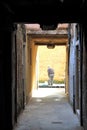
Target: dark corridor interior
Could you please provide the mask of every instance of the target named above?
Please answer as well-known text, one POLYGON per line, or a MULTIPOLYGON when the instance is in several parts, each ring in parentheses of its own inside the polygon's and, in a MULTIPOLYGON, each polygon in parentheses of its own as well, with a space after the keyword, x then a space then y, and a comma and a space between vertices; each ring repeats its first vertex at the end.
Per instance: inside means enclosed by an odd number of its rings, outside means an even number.
POLYGON ((85 15, 86 17, 86 13, 87 1, 85 0, 76 0, 78 1, 72 0, 46 0, 48 1, 44 0, 23 0, 19 1, 15 0, 16 1, 8 0, 10 1, 1 0, 0 5, 0 14, 2 18, 0 22, 4 24, 3 25, 9 22, 22 23, 39 23, 43 29, 46 26, 52 26, 50 27, 55 28, 58 23, 70 23, 68 22, 74 23, 72 22, 82 23, 86 22, 85 15))
MULTIPOLYGON (((17 121, 17 117, 15 117, 15 115, 12 115, 12 97, 14 97, 13 101, 14 100, 17 103, 15 98, 14 91, 16 91, 15 88, 15 83, 17 80, 16 74, 15 71, 13 77, 12 76, 13 71, 12 68, 14 66, 14 68, 16 63, 17 62, 13 61, 13 66, 12 65, 12 36, 16 29, 17 31, 17 23, 38 23, 40 24, 42 29, 49 29, 54 30, 56 27, 58 23, 78 23, 84 28, 86 28, 84 33, 86 37, 87 35, 87 18, 86 20, 87 14, 86 15, 87 9, 87 1, 85 0, 54 0, 18 0, 20 1, 16 0, 14 1, 12 0, 1 0, 0 3, 0 49, 0 122, 1 122, 0 126, 0 130, 8 130, 6 129, 12 130, 14 122, 14 120, 17 121), (12 88, 11 89, 12 85, 13 78, 15 79, 13 89, 12 88)), ((87 123, 86 121, 85 121, 84 122, 85 127, 87 123)), ((16 51, 16 46, 14 46, 15 50, 13 51, 16 51)), ((16 108, 14 108, 14 111, 16 111, 16 108)), ((87 40, 85 37, 84 39, 87 41, 87 40)), ((83 85, 86 85, 86 81, 85 83, 83 85)), ((16 58, 16 54, 14 57, 16 58)), ((85 61, 84 57, 83 60, 84 61, 85 61)), ((87 102, 87 101, 85 102, 86 104, 87 102)), ((86 47, 87 49, 87 46, 85 46, 86 47)), ((86 71, 86 66, 85 68, 86 71)), ((86 65, 86 61, 85 64, 86 65)), ((82 85, 82 81, 81 84, 82 85)))

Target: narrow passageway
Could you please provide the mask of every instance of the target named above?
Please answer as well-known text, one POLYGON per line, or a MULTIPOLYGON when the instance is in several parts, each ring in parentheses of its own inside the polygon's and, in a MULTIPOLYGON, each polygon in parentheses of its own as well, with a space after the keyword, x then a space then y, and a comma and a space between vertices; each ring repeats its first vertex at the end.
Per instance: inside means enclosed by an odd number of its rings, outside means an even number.
POLYGON ((31 100, 27 106, 26 107, 22 114, 19 116, 17 125, 15 126, 14 130, 83 130, 80 125, 77 115, 74 114, 72 108, 68 102, 67 97, 65 93, 65 89, 63 88, 39 88, 39 89, 34 91, 33 94, 33 96, 31 100))

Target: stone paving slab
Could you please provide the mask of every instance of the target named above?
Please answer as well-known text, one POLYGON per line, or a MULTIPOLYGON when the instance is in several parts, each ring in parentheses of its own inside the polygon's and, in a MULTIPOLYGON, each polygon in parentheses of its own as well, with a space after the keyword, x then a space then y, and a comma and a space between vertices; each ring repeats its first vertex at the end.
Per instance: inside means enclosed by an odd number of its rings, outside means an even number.
POLYGON ((22 114, 19 116, 17 125, 15 126, 14 130, 83 130, 83 129, 80 125, 77 115, 74 114, 72 108, 68 102, 65 92, 64 88, 50 88, 46 89, 40 88, 42 89, 38 88, 40 89, 33 93, 33 97, 30 102, 26 107, 22 114), (45 96, 42 96, 41 93, 44 93, 45 96), (48 92, 48 96, 47 94, 48 92))

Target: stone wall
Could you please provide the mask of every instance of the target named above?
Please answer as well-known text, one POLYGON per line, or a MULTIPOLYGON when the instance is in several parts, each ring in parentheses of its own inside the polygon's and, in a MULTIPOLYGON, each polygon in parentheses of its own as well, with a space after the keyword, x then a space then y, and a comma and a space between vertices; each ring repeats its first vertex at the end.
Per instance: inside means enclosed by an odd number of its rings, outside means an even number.
POLYGON ((24 102, 24 88, 23 84, 24 86, 23 81, 23 45, 25 41, 24 42, 25 38, 24 37, 25 33, 24 35, 25 31, 24 29, 23 31, 23 25, 19 24, 17 26, 16 40, 17 46, 17 113, 19 114, 21 110, 22 108, 23 110, 24 102))
POLYGON ((70 44, 70 51, 69 64, 69 99, 71 104, 73 104, 73 75, 74 75, 73 71, 74 57, 73 48, 74 50, 73 44, 70 44))
POLYGON ((83 57, 82 70, 82 117, 83 125, 85 129, 86 130, 87 128, 87 37, 86 39, 87 35, 87 31, 86 28, 87 30, 87 26, 84 31, 86 33, 83 33, 83 41, 82 39, 83 43, 83 57))

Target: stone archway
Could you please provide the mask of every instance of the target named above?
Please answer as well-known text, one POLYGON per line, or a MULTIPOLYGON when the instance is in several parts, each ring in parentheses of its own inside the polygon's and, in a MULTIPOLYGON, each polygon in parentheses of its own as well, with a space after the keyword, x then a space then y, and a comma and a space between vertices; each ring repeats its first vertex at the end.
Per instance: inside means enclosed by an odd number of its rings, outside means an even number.
MULTIPOLYGON (((29 79, 33 79, 29 81, 33 82, 29 84, 31 84, 30 88, 32 89, 30 89, 32 92, 33 87, 35 84, 34 79, 35 81, 35 76, 34 78, 35 74, 34 73, 36 72, 35 67, 35 63, 36 65, 35 61, 37 60, 35 60, 37 52, 37 47, 40 46, 49 46, 47 45, 52 46, 66 46, 66 51, 67 57, 66 55, 66 60, 68 60, 68 49, 67 50, 68 42, 68 37, 67 30, 63 30, 55 31, 57 30, 53 31, 45 31, 39 30, 41 31, 30 31, 28 32, 27 30, 27 45, 28 49, 27 51, 31 50, 31 54, 30 55, 28 51, 27 53, 29 54, 27 56, 30 61, 32 60, 32 66, 30 63, 30 65, 28 63, 28 66, 30 66, 31 70, 30 73, 29 72, 27 76, 31 78, 29 79), (32 54, 33 56, 33 57, 31 56, 32 54)), ((65 83, 66 81, 65 85, 66 83, 65 87, 65 91, 68 95, 68 74, 67 76, 68 70, 68 63, 67 63, 68 61, 66 63, 66 68, 65 75, 66 79, 65 83)), ((27 85, 28 87, 28 84, 27 85)))

